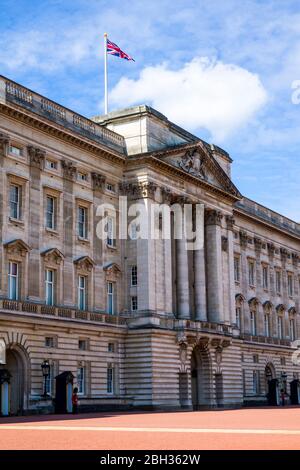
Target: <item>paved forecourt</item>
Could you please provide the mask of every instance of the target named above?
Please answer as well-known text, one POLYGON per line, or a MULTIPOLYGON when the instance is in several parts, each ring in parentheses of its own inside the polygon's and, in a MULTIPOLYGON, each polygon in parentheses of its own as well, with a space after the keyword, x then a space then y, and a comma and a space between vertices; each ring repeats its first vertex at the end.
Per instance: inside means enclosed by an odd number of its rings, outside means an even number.
POLYGON ((24 449, 29 450, 48 449, 66 450, 70 449, 103 450, 123 450, 140 449, 159 450, 218 449, 222 450, 255 449, 300 449, 300 407, 287 407, 283 408, 268 408, 215 411, 153 413, 147 412, 85 414, 74 416, 57 415, 34 417, 0 418, 0 450, 24 449))

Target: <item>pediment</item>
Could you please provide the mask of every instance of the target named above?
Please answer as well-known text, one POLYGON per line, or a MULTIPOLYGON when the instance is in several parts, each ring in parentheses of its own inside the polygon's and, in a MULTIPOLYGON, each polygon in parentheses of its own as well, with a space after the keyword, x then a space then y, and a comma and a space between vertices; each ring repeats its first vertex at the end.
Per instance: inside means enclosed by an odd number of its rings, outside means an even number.
POLYGON ((28 252, 29 252, 31 248, 22 240, 20 239, 14 239, 4 244, 4 246, 8 251, 11 254, 18 254, 22 256, 23 256, 28 252))
POLYGON ((64 259, 64 255, 56 248, 51 248, 46 250, 42 253, 41 254, 44 258, 46 262, 53 262, 57 264, 59 264, 64 259))
POLYGON ((93 268, 95 264, 93 260, 88 256, 83 256, 74 261, 74 263, 78 268, 82 270, 91 271, 93 268))
POLYGON ((242 198, 240 193, 231 180, 206 146, 201 140, 196 143, 190 144, 171 149, 171 151, 159 154, 161 159, 183 171, 187 175, 194 177, 208 184, 228 193, 237 198, 242 198))
POLYGON ((102 267, 106 274, 106 279, 109 280, 115 281, 117 279, 121 272, 121 270, 117 263, 109 263, 102 267))

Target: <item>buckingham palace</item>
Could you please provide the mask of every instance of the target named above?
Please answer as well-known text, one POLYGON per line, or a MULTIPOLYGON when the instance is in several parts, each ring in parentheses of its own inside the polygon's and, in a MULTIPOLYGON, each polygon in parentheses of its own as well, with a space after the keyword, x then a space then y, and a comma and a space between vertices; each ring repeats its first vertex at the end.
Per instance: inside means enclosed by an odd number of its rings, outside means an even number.
POLYGON ((298 349, 300 342, 300 224, 242 195, 231 179, 232 160, 226 151, 215 145, 209 144, 170 121, 158 111, 146 105, 137 106, 103 115, 87 118, 0 75, 0 410, 2 415, 51 413, 58 407, 60 385, 78 388, 80 411, 144 409, 201 409, 267 405, 279 405, 283 390, 289 403, 300 404, 300 364, 298 349), (202 233, 202 243, 190 250, 184 234, 176 239, 173 209, 166 213, 170 236, 162 237, 164 221, 160 212, 157 219, 158 237, 140 236, 141 227, 134 220, 133 205, 145 208, 146 219, 152 212, 152 207, 170 207, 174 204, 180 207, 191 206, 192 227, 202 233), (119 201, 126 201, 128 208, 128 225, 125 229, 126 236, 120 237, 122 207, 119 201), (195 214, 196 206, 201 208, 198 219, 195 214), (99 224, 105 215, 105 224, 99 224))

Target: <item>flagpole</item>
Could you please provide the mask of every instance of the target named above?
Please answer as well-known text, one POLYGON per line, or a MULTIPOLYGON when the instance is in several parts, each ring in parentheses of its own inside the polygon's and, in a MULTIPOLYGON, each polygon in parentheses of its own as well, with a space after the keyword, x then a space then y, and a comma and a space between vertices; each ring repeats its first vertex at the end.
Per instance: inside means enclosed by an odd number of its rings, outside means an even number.
POLYGON ((108 112, 108 86, 107 67, 107 33, 104 33, 104 113, 107 114, 108 112))

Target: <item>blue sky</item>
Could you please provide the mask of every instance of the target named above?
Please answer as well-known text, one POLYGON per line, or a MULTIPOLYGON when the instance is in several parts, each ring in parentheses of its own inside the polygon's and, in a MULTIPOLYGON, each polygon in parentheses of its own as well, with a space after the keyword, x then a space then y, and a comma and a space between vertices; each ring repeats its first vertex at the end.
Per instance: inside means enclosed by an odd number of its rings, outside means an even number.
POLYGON ((153 105, 169 117, 204 139, 219 145, 228 151, 233 159, 233 180, 243 194, 300 222, 299 150, 300 146, 300 105, 292 104, 292 82, 300 79, 300 1, 210 0, 209 2, 200 0, 154 0, 150 2, 133 0, 46 1, 0 0, 0 73, 9 77, 87 116, 101 114, 103 107, 103 66, 102 35, 107 30, 111 39, 136 59, 132 63, 109 56, 110 103, 113 108, 144 102, 153 105))

